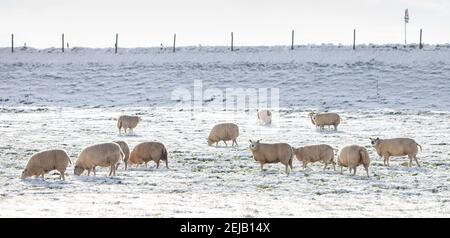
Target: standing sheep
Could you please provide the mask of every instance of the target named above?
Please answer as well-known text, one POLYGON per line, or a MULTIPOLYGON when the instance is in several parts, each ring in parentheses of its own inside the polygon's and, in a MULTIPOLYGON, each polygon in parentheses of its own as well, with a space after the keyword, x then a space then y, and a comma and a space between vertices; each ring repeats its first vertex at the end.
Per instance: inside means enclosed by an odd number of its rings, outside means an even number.
POLYGON ((263 109, 258 111, 257 116, 260 124, 263 125, 270 125, 272 121, 272 114, 269 110, 263 109))
POLYGON ((237 125, 233 123, 221 123, 223 124, 218 124, 213 127, 208 137, 207 141, 209 146, 210 146, 214 143, 216 143, 216 147, 220 141, 224 141, 225 145, 227 146, 226 140, 227 141, 231 140, 232 142, 232 146, 236 145, 237 146, 238 145, 236 139, 239 135, 239 129, 237 125))
POLYGON ((377 153, 380 157, 384 157, 384 165, 389 166, 389 160, 390 156, 403 156, 407 155, 409 158, 409 167, 413 166, 412 165, 412 160, 414 159, 417 165, 417 166, 421 167, 419 163, 416 156, 418 152, 418 146, 422 152, 422 148, 415 140, 407 138, 380 139, 378 138, 374 139, 370 138, 372 146, 376 149, 377 153))
POLYGON ((308 163, 313 163, 318 161, 322 161, 325 165, 323 171, 327 168, 328 164, 332 164, 333 166, 334 171, 335 169, 334 155, 334 151, 332 147, 328 145, 324 144, 319 144, 321 145, 314 145, 301 147, 294 149, 294 153, 297 159, 303 164, 303 168, 306 169, 308 163))
POLYGON ((137 116, 133 116, 123 115, 119 117, 117 122, 117 126, 119 130, 119 135, 121 132, 121 130, 123 127, 125 134, 127 129, 130 129, 131 132, 133 132, 133 130, 138 124, 141 120, 141 118, 137 116))
MULTIPOLYGON (((125 170, 127 170, 127 166, 129 158, 130 152, 130 151, 129 147, 125 141, 113 141, 113 142, 118 144, 119 145, 121 149, 124 154, 124 158, 123 159, 125 166, 125 170)), ((116 167, 116 171, 120 164, 118 163, 116 167)))
POLYGON ((158 169, 161 160, 165 161, 166 167, 168 170, 168 155, 167 151, 165 147, 162 143, 158 142, 144 142, 139 144, 134 147, 130 154, 129 160, 128 162, 130 166, 134 164, 139 165, 145 163, 146 168, 149 161, 155 161, 158 169))
POLYGON ((312 123, 317 127, 319 127, 322 131, 324 128, 324 126, 334 126, 334 128, 336 131, 339 124, 340 124, 341 120, 340 116, 336 113, 316 113, 312 112, 308 114, 310 118, 312 123))
POLYGON ((79 155, 75 165, 74 174, 80 176, 86 169, 88 172, 88 176, 90 175, 90 171, 93 170, 94 176, 96 175, 95 170, 95 166, 106 167, 110 167, 110 171, 108 176, 116 176, 116 166, 119 161, 124 159, 125 156, 119 145, 116 143, 112 142, 110 143, 105 143, 89 146, 83 149, 79 155))
POLYGON ((339 153, 338 159, 338 165, 340 166, 341 170, 341 175, 343 167, 348 167, 349 169, 350 175, 352 172, 352 168, 353 170, 353 175, 357 174, 356 173, 356 168, 361 164, 363 165, 369 178, 369 174, 368 170, 370 163, 370 159, 367 151, 364 147, 356 145, 350 145, 342 148, 339 153))
POLYGON ((281 143, 271 144, 260 143, 260 140, 254 141, 250 140, 250 144, 249 147, 253 155, 253 158, 261 164, 261 171, 263 171, 264 164, 269 163, 277 163, 279 162, 285 165, 285 170, 288 175, 289 171, 289 166, 292 171, 292 162, 294 154, 291 146, 285 143, 281 143))
POLYGON ((48 171, 57 170, 60 174, 60 179, 65 180, 64 174, 69 163, 71 163, 70 158, 64 150, 49 150, 45 151, 39 152, 30 157, 25 169, 23 171, 21 177, 23 179, 33 176, 37 177, 42 176, 44 179, 44 174, 50 172, 48 171))

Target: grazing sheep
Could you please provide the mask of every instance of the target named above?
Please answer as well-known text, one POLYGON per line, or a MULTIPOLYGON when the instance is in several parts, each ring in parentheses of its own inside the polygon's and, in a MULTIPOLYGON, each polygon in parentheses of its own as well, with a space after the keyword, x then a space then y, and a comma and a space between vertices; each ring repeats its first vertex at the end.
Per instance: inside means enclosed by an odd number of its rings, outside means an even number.
POLYGON ((271 144, 260 143, 260 140, 254 141, 250 140, 250 145, 249 147, 253 155, 253 158, 261 164, 261 171, 263 171, 264 164, 269 163, 277 163, 279 162, 285 165, 285 170, 288 175, 289 171, 289 166, 292 171, 292 162, 294 154, 291 146, 285 143, 281 143, 271 144))
POLYGON ((90 171, 93 170, 94 176, 96 175, 95 168, 96 166, 105 167, 110 167, 110 171, 108 176, 116 176, 116 165, 119 161, 124 159, 125 156, 119 145, 116 143, 112 142, 110 143, 105 143, 89 146, 83 149, 79 155, 75 165, 74 174, 80 176, 86 169, 88 172, 88 176, 90 175, 90 171))
POLYGON ((141 118, 137 116, 133 116, 123 115, 118 118, 117 126, 119 130, 119 135, 121 132, 121 130, 123 127, 125 134, 127 129, 130 129, 131 132, 133 132, 133 130, 138 124, 141 120, 141 118))
POLYGON ((414 159, 417 165, 417 166, 421 167, 419 163, 416 156, 418 152, 418 146, 422 152, 422 147, 416 142, 412 139, 406 138, 380 139, 378 138, 374 139, 370 138, 372 146, 376 149, 377 153, 380 157, 384 157, 384 165, 389 166, 389 160, 390 156, 403 156, 407 155, 409 158, 409 167, 413 166, 412 165, 412 160, 414 159))
POLYGON ((166 167, 168 170, 168 155, 167 151, 165 147, 162 143, 158 142, 144 142, 135 146, 131 152, 128 162, 130 166, 134 164, 139 165, 145 163, 146 168, 149 161, 155 161, 158 169, 161 160, 165 161, 166 167))
POLYGON ((356 145, 351 145, 343 147, 340 151, 339 154, 337 161, 341 169, 341 175, 343 167, 348 167, 349 169, 350 175, 352 172, 352 168, 353 170, 353 175, 357 174, 356 173, 356 168, 361 164, 363 165, 369 178, 369 174, 368 170, 370 162, 370 159, 367 151, 364 147, 356 145))
POLYGON ((232 146, 236 145, 237 146, 238 145, 236 139, 239 135, 239 129, 237 125, 233 123, 221 123, 223 124, 218 124, 213 127, 208 137, 207 141, 209 146, 211 146, 215 142, 217 147, 218 146, 218 142, 223 141, 227 147, 227 145, 226 141, 232 140, 232 146))
POLYGON ((332 164, 333 166, 334 171, 335 169, 334 155, 334 151, 332 147, 328 145, 324 144, 319 144, 321 145, 316 145, 300 147, 294 149, 294 153, 297 159, 303 164, 303 168, 306 169, 308 163, 314 163, 312 162, 322 161, 325 165, 324 170, 327 168, 328 164, 332 164))
POLYGON ((70 158, 64 150, 49 150, 45 151, 39 152, 30 157, 25 169, 23 171, 21 177, 23 179, 33 176, 37 177, 42 176, 44 179, 44 174, 50 172, 48 171, 57 170, 60 174, 60 179, 65 180, 64 174, 69 163, 71 163, 70 158))
POLYGON ((337 130, 338 124, 339 126, 341 120, 340 116, 336 113, 314 113, 312 112, 308 114, 311 119, 311 122, 317 127, 319 127, 322 131, 324 128, 324 126, 334 126, 334 129, 337 130))
MULTIPOLYGON (((119 145, 121 149, 124 154, 124 158, 123 159, 125 166, 125 170, 127 170, 127 166, 130 153, 130 151, 129 147, 125 141, 113 141, 113 142, 118 144, 119 145)), ((118 163, 116 167, 116 171, 120 164, 118 163)))
POLYGON ((258 111, 257 116, 260 124, 263 125, 270 125, 272 121, 272 114, 269 110, 263 109, 258 111))

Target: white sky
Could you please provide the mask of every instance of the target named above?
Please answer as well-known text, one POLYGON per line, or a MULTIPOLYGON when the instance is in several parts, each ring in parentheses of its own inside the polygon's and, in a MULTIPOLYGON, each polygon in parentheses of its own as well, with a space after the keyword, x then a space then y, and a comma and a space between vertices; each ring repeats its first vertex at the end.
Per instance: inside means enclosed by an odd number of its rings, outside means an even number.
POLYGON ((450 43, 450 0, 271 0, 0 0, 0 47, 10 46, 10 34, 15 33, 16 45, 21 45, 25 42, 30 46, 41 48, 54 46, 60 47, 60 34, 64 32, 67 40, 72 46, 101 47, 113 47, 115 34, 119 32, 119 47, 140 47, 166 45, 171 45, 173 33, 177 33, 177 45, 229 45, 231 30, 235 35, 235 45, 290 45, 290 35, 293 28, 296 32, 296 44, 321 43, 336 43, 351 44, 353 27, 357 29, 357 43, 402 43, 404 35, 403 15, 405 8, 409 8, 411 20, 408 29, 409 42, 417 42, 420 28, 424 28, 424 43, 450 43))

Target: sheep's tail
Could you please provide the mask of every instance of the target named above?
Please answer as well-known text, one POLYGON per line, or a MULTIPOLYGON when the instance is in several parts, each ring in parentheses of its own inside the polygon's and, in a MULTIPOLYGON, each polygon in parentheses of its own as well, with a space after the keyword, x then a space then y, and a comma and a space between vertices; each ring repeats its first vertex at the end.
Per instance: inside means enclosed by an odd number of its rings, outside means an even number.
POLYGON ((168 157, 168 154, 166 148, 164 148, 162 149, 161 160, 163 160, 167 161, 168 157))
POLYGON ((359 153, 360 153, 361 158, 364 164, 367 165, 371 162, 370 161, 367 151, 363 149, 360 149, 359 153))
POLYGON ((120 130, 122 127, 122 121, 119 117, 117 124, 118 129, 120 130))
POLYGON ((123 151, 121 150, 123 149, 120 149, 121 157, 122 155, 122 160, 126 159, 125 158, 125 155, 123 151))
POLYGON ((416 142, 415 142, 418 147, 419 147, 421 152, 422 152, 422 146, 416 142))

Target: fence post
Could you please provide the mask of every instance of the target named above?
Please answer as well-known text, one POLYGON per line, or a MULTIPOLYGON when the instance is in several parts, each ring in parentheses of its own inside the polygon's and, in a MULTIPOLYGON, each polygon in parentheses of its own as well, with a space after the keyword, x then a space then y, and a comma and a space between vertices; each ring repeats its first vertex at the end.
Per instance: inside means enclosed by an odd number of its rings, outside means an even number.
POLYGON ((173 52, 177 51, 176 50, 176 34, 174 34, 173 45, 173 52))
POLYGON ((354 29, 353 36, 353 50, 357 49, 356 48, 356 29, 354 29))
POLYGON ((232 31, 231 33, 231 51, 235 50, 234 49, 234 36, 232 31))
POLYGON ((64 54, 64 45, 65 47, 64 40, 64 32, 62 35, 62 51, 64 54))
POLYGON ((419 49, 422 49, 423 48, 422 41, 422 29, 420 29, 420 38, 419 49))
POLYGON ((294 30, 292 30, 292 34, 291 45, 291 50, 294 50, 294 30))
POLYGON ((14 34, 11 34, 11 52, 14 53, 14 34))
POLYGON ((118 33, 116 33, 116 37, 115 48, 115 54, 117 54, 118 50, 118 33))

